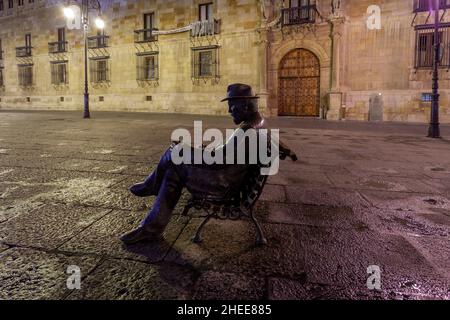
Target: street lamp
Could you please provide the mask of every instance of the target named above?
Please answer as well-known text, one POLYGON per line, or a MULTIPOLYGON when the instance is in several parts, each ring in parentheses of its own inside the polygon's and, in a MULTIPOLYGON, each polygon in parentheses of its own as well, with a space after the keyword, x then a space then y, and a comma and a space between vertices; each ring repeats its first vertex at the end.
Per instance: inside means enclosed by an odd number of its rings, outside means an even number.
MULTIPOLYGON (((87 35, 89 26, 89 10, 97 10, 99 14, 95 21, 95 24, 98 29, 104 29, 106 23, 101 18, 101 8, 99 0, 82 0, 80 5, 81 13, 81 23, 83 28, 84 36, 84 70, 85 74, 84 99, 84 111, 83 118, 90 118, 89 103, 89 97, 88 74, 88 39, 87 35)), ((63 9, 64 14, 67 19, 72 21, 76 18, 76 14, 72 8, 68 6, 63 9)))
POLYGON ((438 81, 439 81, 438 69, 440 60, 440 49, 439 22, 439 9, 440 0, 430 0, 430 10, 434 7, 435 18, 434 29, 434 54, 433 65, 432 88, 432 97, 431 114, 429 127, 428 132, 428 138, 440 138, 439 117, 439 95, 438 91, 439 87, 438 81), (433 6, 432 7, 431 2, 433 2, 433 6))

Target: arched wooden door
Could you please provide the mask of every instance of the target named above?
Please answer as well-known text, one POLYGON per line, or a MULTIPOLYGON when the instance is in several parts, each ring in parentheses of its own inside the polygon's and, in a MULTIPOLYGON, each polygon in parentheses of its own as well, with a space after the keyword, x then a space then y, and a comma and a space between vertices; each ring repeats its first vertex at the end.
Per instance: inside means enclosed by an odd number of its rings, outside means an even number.
POLYGON ((278 111, 279 115, 294 116, 319 116, 320 78, 320 64, 318 58, 310 51, 303 49, 295 49, 284 56, 280 64, 279 69, 278 111))

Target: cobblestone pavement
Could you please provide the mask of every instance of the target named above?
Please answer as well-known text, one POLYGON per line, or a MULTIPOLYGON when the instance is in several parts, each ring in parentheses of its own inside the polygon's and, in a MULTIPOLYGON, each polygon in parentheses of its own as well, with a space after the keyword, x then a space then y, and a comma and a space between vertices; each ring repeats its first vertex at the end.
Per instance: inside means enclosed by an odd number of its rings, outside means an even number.
MULTIPOLYGON (((213 221, 205 228, 204 243, 196 246, 190 240, 200 220, 196 217, 187 218, 180 215, 187 195, 183 197, 168 228, 163 244, 141 244, 126 248, 121 245, 118 236, 135 227, 152 204, 153 198, 137 199, 129 194, 128 187, 144 178, 155 166, 161 153, 169 144, 171 131, 176 127, 193 127, 193 121, 203 119, 205 127, 232 127, 228 117, 119 113, 94 113, 91 120, 81 120, 81 113, 67 112, 1 112, 0 117, 0 299, 357 299, 450 299, 450 140, 427 140, 425 125, 340 122, 287 118, 269 120, 272 126, 281 128, 281 137, 301 156, 298 162, 282 162, 279 175, 270 178, 256 210, 269 241, 265 248, 254 247, 254 229, 248 221, 234 222, 213 221), (81 290, 67 290, 67 268, 70 264, 81 268, 81 290), (367 289, 367 268, 372 265, 381 267, 381 291, 367 289)), ((442 126, 443 135, 450 138, 450 127, 442 126)))

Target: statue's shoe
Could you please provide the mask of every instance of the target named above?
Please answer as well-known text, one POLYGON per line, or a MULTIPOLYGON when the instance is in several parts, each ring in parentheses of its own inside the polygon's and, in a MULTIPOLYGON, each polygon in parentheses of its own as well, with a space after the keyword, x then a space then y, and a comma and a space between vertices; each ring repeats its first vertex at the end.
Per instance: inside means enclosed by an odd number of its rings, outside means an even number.
POLYGON ((139 197, 147 197, 152 195, 152 188, 148 186, 143 182, 144 183, 139 183, 134 185, 129 188, 130 192, 139 197))
POLYGON ((157 242, 162 240, 164 239, 162 235, 163 234, 151 232, 146 230, 142 227, 140 227, 130 232, 125 234, 120 237, 120 240, 127 245, 135 244, 135 243, 143 241, 157 242))

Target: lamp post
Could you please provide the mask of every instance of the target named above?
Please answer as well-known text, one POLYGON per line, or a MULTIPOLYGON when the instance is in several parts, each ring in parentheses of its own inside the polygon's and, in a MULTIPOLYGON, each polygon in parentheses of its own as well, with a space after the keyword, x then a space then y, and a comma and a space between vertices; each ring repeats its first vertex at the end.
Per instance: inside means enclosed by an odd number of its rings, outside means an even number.
MULTIPOLYGON (((89 101, 88 69, 88 40, 89 18, 89 10, 94 9, 98 11, 99 15, 96 19, 95 23, 98 29, 104 29, 105 25, 104 21, 101 18, 101 8, 100 4, 98 0, 82 0, 80 8, 81 10, 81 24, 83 29, 84 45, 84 109, 83 118, 87 119, 90 118, 89 101)), ((72 20, 76 18, 76 14, 69 6, 64 9, 64 14, 67 18, 72 20)))
POLYGON ((428 138, 440 138, 439 115, 439 92, 438 94, 439 84, 438 85, 439 77, 438 70, 440 59, 440 47, 439 24, 439 9, 440 0, 429 0, 434 3, 430 8, 434 7, 435 18, 434 29, 434 56, 433 65, 432 88, 432 97, 431 114, 429 127, 428 132, 428 138))

